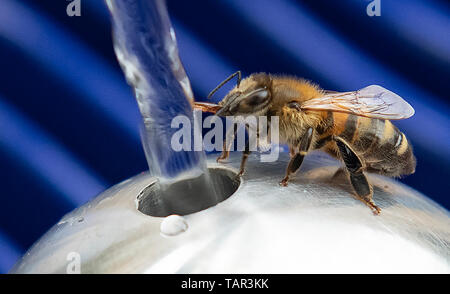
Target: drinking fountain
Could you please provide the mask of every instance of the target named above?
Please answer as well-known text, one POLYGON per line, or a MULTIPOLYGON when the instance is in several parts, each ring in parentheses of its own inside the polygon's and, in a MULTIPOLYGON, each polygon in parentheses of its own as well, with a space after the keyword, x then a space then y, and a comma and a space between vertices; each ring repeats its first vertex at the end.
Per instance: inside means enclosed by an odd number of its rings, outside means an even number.
POLYGON ((249 273, 450 273, 450 223, 449 212, 422 194, 395 180, 377 175, 368 175, 374 187, 374 200, 382 210, 381 215, 374 215, 368 207, 354 197, 346 178, 333 177, 341 163, 323 153, 313 152, 306 157, 301 169, 286 188, 279 186, 290 156, 282 152, 276 162, 261 162, 257 153, 250 155, 244 177, 237 177, 241 155, 234 151, 226 163, 216 163, 217 154, 205 155, 201 152, 175 152, 169 148, 170 137, 174 131, 170 127, 170 118, 182 114, 193 120, 191 105, 193 97, 189 82, 178 56, 175 36, 163 1, 119 0, 106 0, 112 16, 115 51, 128 82, 133 87, 144 122, 142 137, 150 169, 110 188, 93 199, 65 216, 34 244, 9 273, 224 273, 228 274, 249 273))

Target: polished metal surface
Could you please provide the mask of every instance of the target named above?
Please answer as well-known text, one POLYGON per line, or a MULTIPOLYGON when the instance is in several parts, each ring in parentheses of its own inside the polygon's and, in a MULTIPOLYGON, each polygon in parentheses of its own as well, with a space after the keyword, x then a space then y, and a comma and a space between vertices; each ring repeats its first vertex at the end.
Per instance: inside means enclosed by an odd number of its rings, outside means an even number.
MULTIPOLYGON (((375 187, 374 199, 383 211, 377 217, 361 202, 351 195, 349 186, 343 178, 331 179, 339 164, 321 152, 308 155, 301 170, 287 187, 281 187, 277 184, 283 176, 288 157, 286 153, 275 163, 260 163, 257 155, 252 155, 245 175, 235 193, 218 204, 203 210, 182 216, 158 217, 146 215, 138 210, 139 202, 138 197, 156 181, 145 172, 109 189, 90 202, 67 215, 36 243, 10 273, 67 273, 74 253, 80 256, 80 273, 450 273, 450 220, 448 212, 421 194, 398 182, 379 176, 371 175, 370 179, 375 187)), ((216 164, 213 157, 208 157, 209 168, 225 168, 230 176, 236 170, 241 159, 236 152, 227 165, 216 164)))

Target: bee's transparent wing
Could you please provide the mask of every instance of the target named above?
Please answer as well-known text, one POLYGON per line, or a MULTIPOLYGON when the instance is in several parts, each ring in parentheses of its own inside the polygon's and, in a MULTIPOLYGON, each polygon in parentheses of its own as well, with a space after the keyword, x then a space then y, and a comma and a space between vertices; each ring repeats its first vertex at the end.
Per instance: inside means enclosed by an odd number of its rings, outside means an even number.
POLYGON ((196 110, 200 110, 204 112, 216 113, 218 110, 222 108, 223 107, 217 104, 204 102, 194 102, 194 109, 196 110))
POLYGON ((307 110, 326 110, 338 112, 344 112, 366 117, 383 119, 388 120, 397 120, 409 118, 414 115, 414 110, 410 104, 409 104, 398 95, 378 85, 372 85, 353 92, 345 92, 341 93, 337 92, 325 92, 324 96, 306 101, 301 105, 301 108, 307 110))

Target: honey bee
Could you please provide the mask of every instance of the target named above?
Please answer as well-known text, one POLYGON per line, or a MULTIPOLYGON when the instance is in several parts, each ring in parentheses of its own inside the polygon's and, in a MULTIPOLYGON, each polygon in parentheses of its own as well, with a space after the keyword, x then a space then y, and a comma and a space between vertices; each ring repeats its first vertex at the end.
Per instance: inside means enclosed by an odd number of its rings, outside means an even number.
MULTIPOLYGON (((410 118, 414 113, 414 109, 398 95, 378 85, 372 85, 356 91, 348 92, 327 91, 306 80, 290 76, 279 76, 263 73, 253 74, 241 81, 241 73, 237 71, 210 93, 209 97, 234 76, 238 76, 238 83, 218 104, 195 102, 195 108, 214 113, 219 116, 242 116, 251 115, 272 117, 279 116, 279 141, 289 146, 291 158, 284 177, 279 184, 286 187, 290 178, 300 167, 306 154, 312 150, 322 150, 344 163, 342 170, 346 174, 357 197, 377 214, 382 210, 373 202, 373 189, 364 172, 374 173, 391 177, 397 177, 415 173, 416 162, 411 145, 404 134, 389 121, 410 118)), ((250 152, 247 147, 242 156, 240 175, 244 174, 245 164, 250 152)), ((225 147, 218 161, 226 159, 229 154, 225 147)))

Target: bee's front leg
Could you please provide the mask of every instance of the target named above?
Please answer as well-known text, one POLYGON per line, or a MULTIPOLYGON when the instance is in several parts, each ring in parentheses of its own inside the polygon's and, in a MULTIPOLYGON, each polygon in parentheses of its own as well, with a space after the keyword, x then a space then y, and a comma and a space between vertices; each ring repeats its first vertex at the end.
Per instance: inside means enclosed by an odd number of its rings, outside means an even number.
POLYGON ((223 149, 221 154, 216 160, 216 162, 219 162, 228 158, 229 156, 230 151, 231 147, 231 143, 232 145, 237 132, 237 126, 235 123, 234 126, 233 130, 228 131, 225 137, 225 139, 223 143, 223 149))
POLYGON ((246 139, 245 144, 245 148, 243 152, 241 161, 240 170, 237 176, 239 177, 243 175, 245 171, 245 167, 248 157, 251 154, 250 147, 249 143, 250 145, 249 139, 250 141, 250 136, 249 125, 246 124, 245 126, 248 133, 249 133, 249 137, 247 138, 246 139))
POLYGON ((280 183, 281 186, 287 186, 288 184, 289 179, 290 175, 296 172, 300 167, 302 163, 304 158, 308 151, 310 147, 313 135, 313 129, 309 128, 306 133, 301 140, 299 145, 298 152, 291 156, 291 159, 289 163, 286 171, 286 175, 280 183))
POLYGON ((241 161, 240 170, 238 176, 239 177, 243 175, 245 171, 245 167, 248 157, 249 156, 251 152, 249 146, 249 140, 246 140, 245 146, 245 150, 243 152, 241 161))

